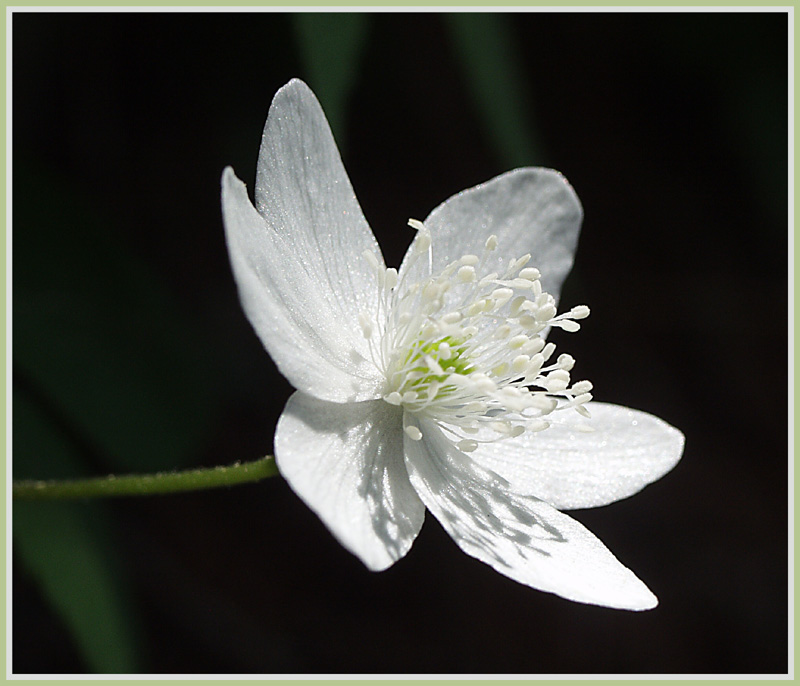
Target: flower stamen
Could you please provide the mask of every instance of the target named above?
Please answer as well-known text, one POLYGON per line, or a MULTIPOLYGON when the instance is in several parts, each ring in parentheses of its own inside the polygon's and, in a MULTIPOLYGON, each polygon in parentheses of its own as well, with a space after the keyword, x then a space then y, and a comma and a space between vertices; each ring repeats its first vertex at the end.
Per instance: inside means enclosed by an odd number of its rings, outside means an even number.
MULTIPOLYGON (((375 274, 379 293, 377 317, 363 313, 358 319, 365 337, 369 341, 372 357, 387 378, 383 400, 404 410, 404 432, 413 440, 422 440, 422 431, 411 419, 414 415, 425 416, 451 435, 461 451, 472 452, 482 443, 545 430, 550 426, 549 416, 558 410, 571 408, 586 415, 585 403, 591 399, 591 383, 584 380, 571 385, 570 372, 576 363, 573 357, 564 353, 548 366, 556 345, 544 341, 543 335, 552 326, 575 332, 581 327, 576 321, 589 315, 589 308, 582 304, 558 315, 554 298, 542 290, 539 269, 526 266, 532 257, 528 254, 509 261, 505 273, 485 272, 488 256, 499 247, 497 236, 488 237, 481 257, 469 253, 445 266, 440 273, 412 283, 399 277, 397 270, 385 268, 369 250, 363 254, 375 274)), ((432 265, 433 237, 421 221, 411 219, 408 224, 419 232, 407 264, 408 268, 425 254, 432 265)))

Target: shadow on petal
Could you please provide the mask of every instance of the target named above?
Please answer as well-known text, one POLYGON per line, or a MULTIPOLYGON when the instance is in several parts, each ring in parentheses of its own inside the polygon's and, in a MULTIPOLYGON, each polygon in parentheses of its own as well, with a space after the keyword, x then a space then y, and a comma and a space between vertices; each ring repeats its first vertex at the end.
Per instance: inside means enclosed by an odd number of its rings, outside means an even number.
POLYGON ((281 419, 276 436, 276 456, 280 470, 295 491, 318 515, 344 546, 359 557, 371 570, 385 569, 407 552, 422 525, 425 508, 409 481, 402 453, 403 444, 401 420, 397 409, 381 400, 342 404, 323 401, 299 392, 292 396, 281 419))
POLYGON ((657 600, 642 582, 616 559, 600 541, 578 522, 531 495, 516 493, 507 481, 457 449, 436 424, 420 421, 423 439, 419 441, 406 440, 406 460, 411 481, 420 497, 462 550, 488 564, 501 573, 521 583, 577 601, 628 609, 647 609, 655 606, 657 600))

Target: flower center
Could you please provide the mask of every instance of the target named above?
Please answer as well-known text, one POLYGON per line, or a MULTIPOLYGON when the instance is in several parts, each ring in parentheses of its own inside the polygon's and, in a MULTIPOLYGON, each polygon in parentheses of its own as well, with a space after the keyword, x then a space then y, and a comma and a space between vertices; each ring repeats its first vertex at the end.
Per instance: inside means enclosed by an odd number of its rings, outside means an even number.
MULTIPOLYGON (((575 361, 570 355, 561 355, 551 364, 555 345, 543 339, 551 326, 574 332, 581 328, 576 320, 589 316, 588 306, 578 306, 558 316, 554 298, 542 290, 539 270, 527 266, 530 255, 511 260, 503 273, 490 272, 485 265, 499 245, 496 236, 488 237, 481 257, 467 254, 446 266, 440 273, 415 282, 406 277, 399 281, 397 270, 381 266, 376 257, 368 251, 363 254, 375 272, 379 291, 378 313, 361 313, 360 323, 377 366, 383 371, 386 381, 383 400, 404 409, 404 430, 415 441, 423 437, 415 418, 424 415, 450 434, 464 452, 475 450, 479 443, 547 429, 551 413, 569 406, 588 416, 584 403, 591 399, 591 382, 583 381, 571 384, 570 373, 575 361)), ((421 222, 410 220, 409 224, 420 232, 406 266, 407 272, 425 255, 431 261, 431 235, 421 222)))

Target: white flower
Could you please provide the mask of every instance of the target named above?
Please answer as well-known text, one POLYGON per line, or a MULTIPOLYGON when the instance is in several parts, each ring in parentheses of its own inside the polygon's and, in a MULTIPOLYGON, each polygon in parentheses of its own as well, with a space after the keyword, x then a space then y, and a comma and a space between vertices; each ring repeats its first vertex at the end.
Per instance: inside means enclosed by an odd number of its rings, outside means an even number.
POLYGON ((429 509, 463 550, 520 583, 577 601, 633 610, 655 607, 657 598, 583 526, 559 510, 600 506, 631 495, 669 471, 680 458, 684 440, 680 432, 651 415, 618 406, 589 402, 591 383, 569 378, 574 361, 569 355, 553 356, 555 346, 544 339, 551 326, 574 332, 589 309, 581 305, 557 316, 555 300, 571 266, 583 211, 572 189, 557 171, 535 168, 517 169, 448 199, 423 222, 409 221, 418 232, 398 272, 384 266, 382 255, 357 201, 320 105, 306 84, 294 79, 276 94, 262 135, 253 208, 244 185, 228 167, 222 178, 222 204, 229 252, 244 311, 279 369, 296 388, 281 417, 274 442, 278 467, 296 493, 316 512, 342 544, 373 570, 383 570, 407 553, 429 509))

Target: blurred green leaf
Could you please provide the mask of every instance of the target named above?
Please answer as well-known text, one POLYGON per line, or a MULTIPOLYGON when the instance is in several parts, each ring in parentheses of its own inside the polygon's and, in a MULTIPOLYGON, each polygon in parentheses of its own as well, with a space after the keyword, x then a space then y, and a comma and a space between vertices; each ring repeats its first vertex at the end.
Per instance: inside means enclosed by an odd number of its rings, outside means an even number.
MULTIPOLYGON (((119 567, 107 509, 102 504, 46 503, 15 503, 13 507, 13 529, 15 554, 69 630, 89 670, 98 673, 138 672, 136 625, 125 594, 125 575, 119 567)), ((15 462, 15 477, 30 476, 23 467, 33 463, 29 458, 32 453, 51 466, 47 472, 56 477, 70 477, 82 474, 80 459, 58 429, 24 394, 16 394, 14 405, 14 446, 15 462), (18 439, 18 432, 25 436, 25 441, 18 439)))
MULTIPOLYGON (((98 209, 81 202, 80 195, 29 172, 15 175, 13 364, 15 372, 20 372, 54 409, 113 468, 142 471, 183 466, 190 461, 203 442, 213 399, 207 379, 209 375, 200 337, 168 293, 118 236, 114 218, 102 218, 98 209), (33 200, 43 187, 47 189, 47 202, 33 200)), ((53 477, 48 473, 37 473, 36 478, 53 477)))
POLYGON ((14 503, 14 538, 16 550, 25 568, 32 574, 43 593, 68 627, 90 671, 97 673, 127 673, 139 671, 134 647, 135 643, 122 598, 119 581, 110 563, 109 552, 94 530, 102 513, 99 508, 63 503, 37 503, 14 503))
POLYGON ((323 106, 332 129, 341 148, 345 138, 345 126, 347 102, 356 80, 358 63, 367 36, 370 18, 368 14, 343 12, 315 13, 300 12, 292 15, 297 38, 309 83, 323 106))
POLYGON ((458 12, 443 15, 456 54, 460 61, 466 83, 491 142, 505 166, 514 167, 543 163, 545 156, 542 143, 537 134, 524 75, 513 50, 514 40, 508 15, 493 13, 466 13, 458 12))

